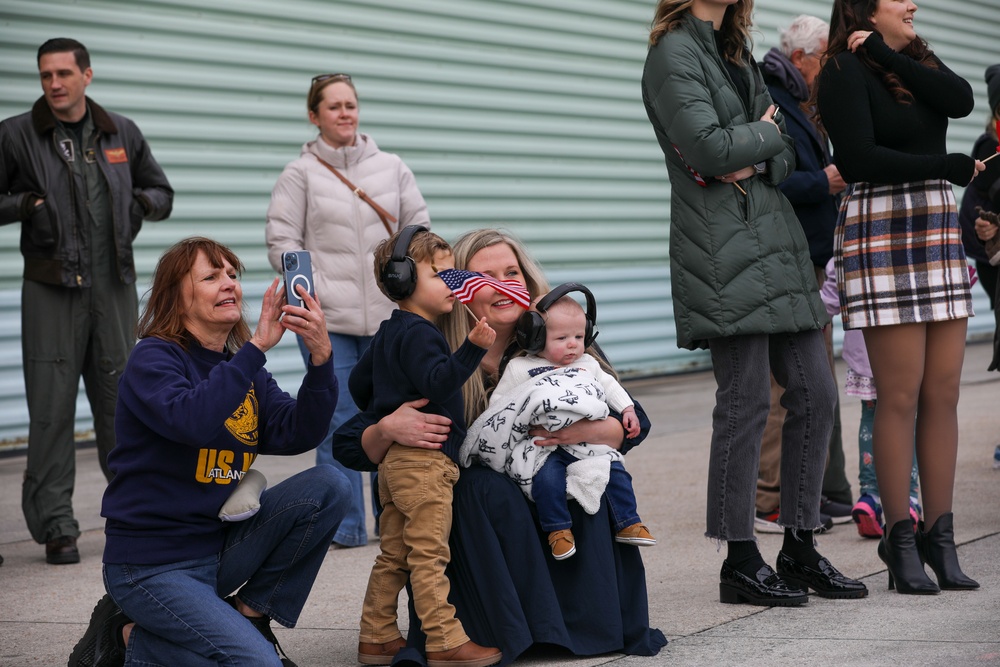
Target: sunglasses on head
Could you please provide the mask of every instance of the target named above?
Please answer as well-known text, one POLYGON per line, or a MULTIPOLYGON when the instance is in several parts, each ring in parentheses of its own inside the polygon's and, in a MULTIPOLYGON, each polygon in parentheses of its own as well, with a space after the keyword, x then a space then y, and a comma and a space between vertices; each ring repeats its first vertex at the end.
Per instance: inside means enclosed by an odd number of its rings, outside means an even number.
POLYGON ((311 85, 315 86, 317 84, 329 80, 352 81, 351 75, 344 73, 328 73, 315 76, 312 79, 311 85))

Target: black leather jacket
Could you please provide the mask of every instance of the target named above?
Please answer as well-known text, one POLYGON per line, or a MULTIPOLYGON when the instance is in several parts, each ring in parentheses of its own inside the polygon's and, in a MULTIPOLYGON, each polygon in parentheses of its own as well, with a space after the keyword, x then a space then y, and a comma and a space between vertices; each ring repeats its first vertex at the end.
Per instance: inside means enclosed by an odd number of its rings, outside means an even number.
MULTIPOLYGON (((88 287, 91 283, 90 253, 81 230, 87 219, 83 194, 85 189, 59 150, 55 136, 56 120, 43 96, 34 105, 31 111, 0 122, 0 224, 21 222, 20 250, 24 258, 24 279, 69 287, 88 287), (39 198, 45 200, 38 207, 34 204, 39 198)), ((87 97, 87 103, 98 135, 96 157, 110 194, 118 274, 124 284, 133 284, 136 279, 132 243, 144 219, 155 221, 167 218, 172 210, 173 191, 137 126, 129 118, 106 111, 87 97)))

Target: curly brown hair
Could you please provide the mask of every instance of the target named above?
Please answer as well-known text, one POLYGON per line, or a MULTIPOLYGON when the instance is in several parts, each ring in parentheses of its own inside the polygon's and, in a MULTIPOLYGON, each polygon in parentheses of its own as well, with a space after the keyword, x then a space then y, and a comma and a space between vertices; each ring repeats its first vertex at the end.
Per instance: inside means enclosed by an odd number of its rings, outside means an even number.
MULTIPOLYGON (((828 61, 838 54, 848 50, 848 38, 854 32, 860 30, 878 32, 870 19, 876 12, 880 0, 835 0, 830 21, 830 34, 825 58, 828 61)), ((862 47, 855 52, 864 64, 879 75, 896 101, 905 104, 912 103, 914 96, 906 87, 898 75, 877 64, 862 47)), ((926 66, 937 69, 937 65, 926 41, 918 36, 900 52, 926 66)))

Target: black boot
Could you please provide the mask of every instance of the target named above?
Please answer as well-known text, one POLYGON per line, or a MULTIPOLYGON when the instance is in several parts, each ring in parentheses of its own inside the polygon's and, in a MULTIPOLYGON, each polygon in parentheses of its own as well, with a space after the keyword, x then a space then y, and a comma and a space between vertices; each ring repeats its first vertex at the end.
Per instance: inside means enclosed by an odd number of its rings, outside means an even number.
POLYGON ((937 594, 940 589, 926 574, 918 552, 912 518, 895 523, 892 528, 884 533, 878 545, 878 555, 888 568, 889 574, 889 591, 895 586, 900 594, 937 594))
POLYGON ((954 537, 953 524, 953 514, 949 512, 941 515, 936 521, 930 531, 924 532, 922 524, 919 539, 923 557, 936 575, 940 588, 946 590, 971 590, 980 588, 979 583, 964 574, 959 565, 954 537))

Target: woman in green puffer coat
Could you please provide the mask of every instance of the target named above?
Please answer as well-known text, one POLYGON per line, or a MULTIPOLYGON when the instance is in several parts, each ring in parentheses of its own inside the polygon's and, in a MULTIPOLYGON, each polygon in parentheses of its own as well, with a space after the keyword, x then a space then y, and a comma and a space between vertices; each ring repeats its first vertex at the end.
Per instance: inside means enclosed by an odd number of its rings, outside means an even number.
POLYGON ((749 37, 753 0, 659 0, 655 13, 642 83, 644 105, 665 156, 671 187, 670 259, 673 302, 679 347, 710 349, 717 386, 708 484, 707 537, 728 543, 721 574, 721 602, 788 606, 805 604, 810 587, 823 597, 856 598, 868 594, 864 585, 839 573, 813 546, 813 529, 819 526, 820 492, 837 393, 826 357, 822 328, 829 321, 819 298, 805 236, 791 206, 776 186, 795 170, 792 140, 780 130, 768 91, 751 59, 749 37), (786 535, 774 571, 762 558, 753 536, 755 490, 761 439, 769 407, 769 373, 786 389, 781 404, 789 410, 782 433, 780 519, 786 535))

